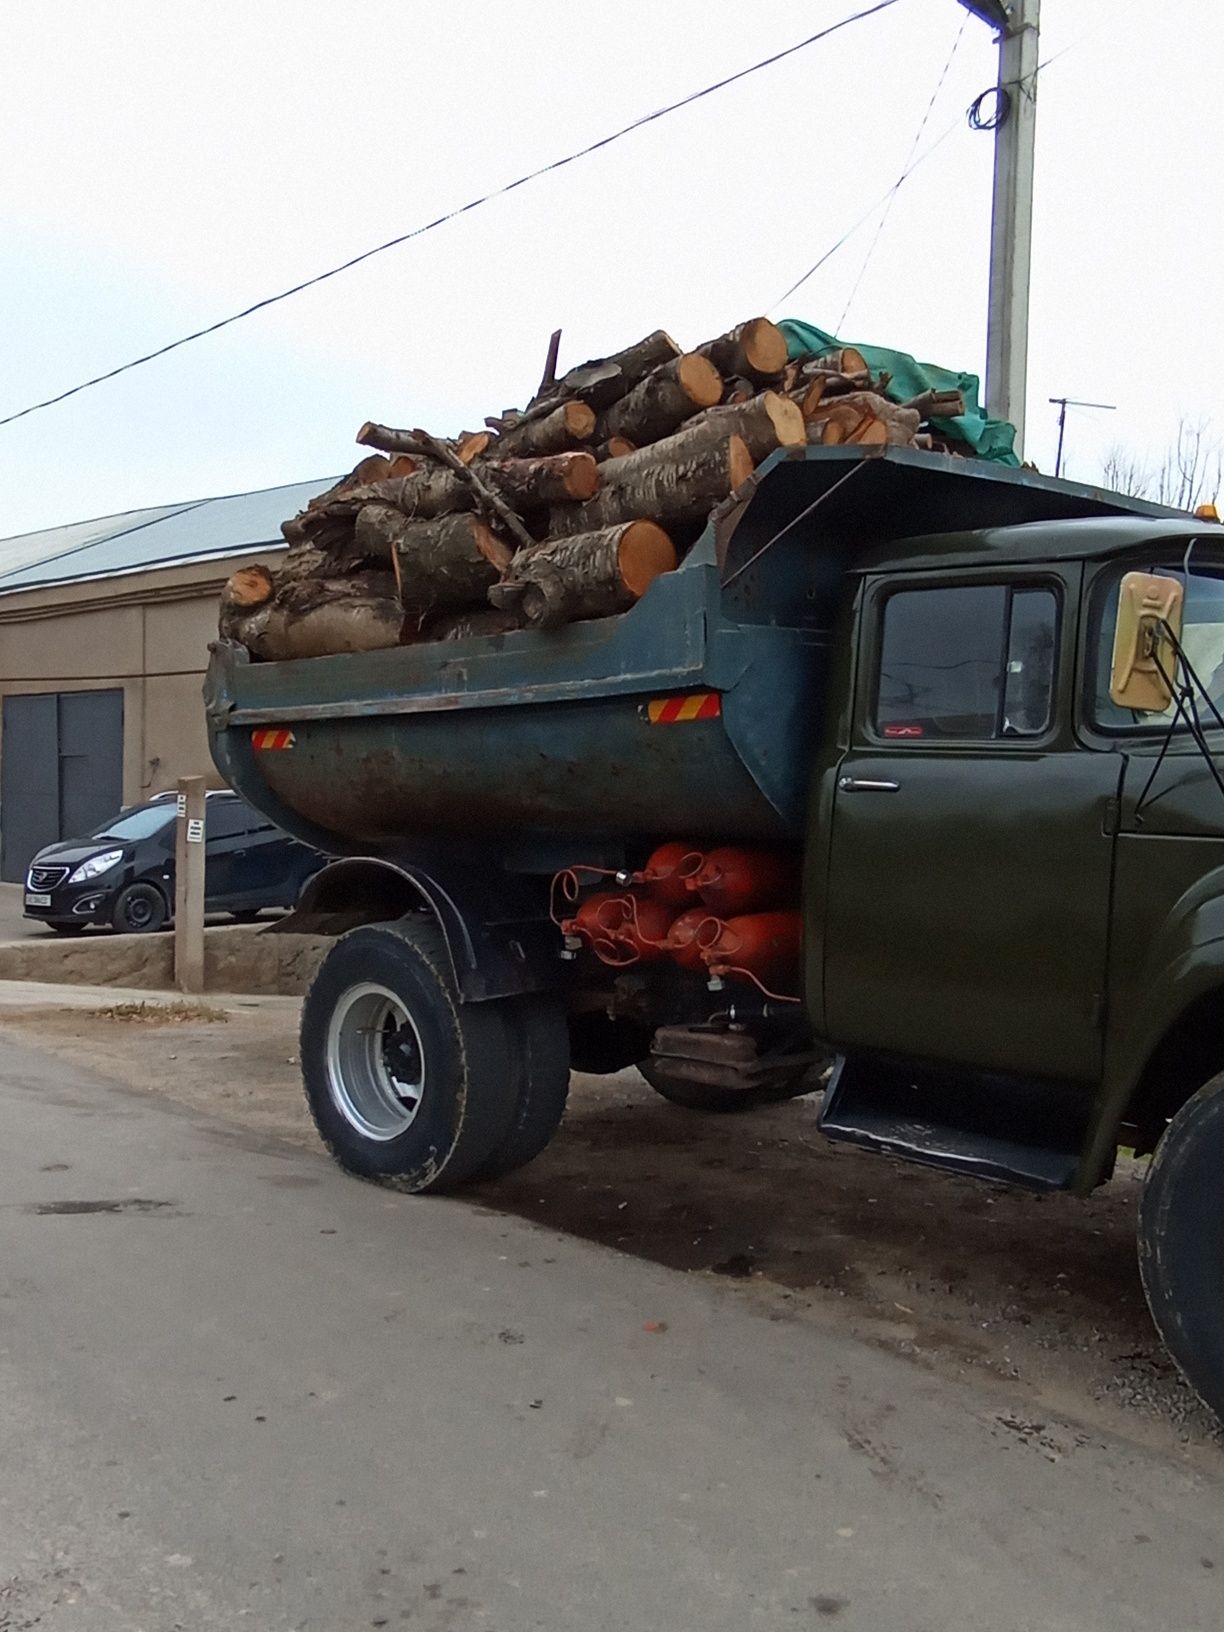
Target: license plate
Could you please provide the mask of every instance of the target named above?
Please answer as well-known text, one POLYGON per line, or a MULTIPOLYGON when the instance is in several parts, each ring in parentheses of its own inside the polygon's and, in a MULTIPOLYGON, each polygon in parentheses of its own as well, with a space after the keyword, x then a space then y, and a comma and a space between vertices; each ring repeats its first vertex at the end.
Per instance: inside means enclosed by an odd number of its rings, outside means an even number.
POLYGON ((51 904, 51 896, 48 894, 34 893, 26 893, 24 898, 26 907, 33 907, 48 908, 51 904))

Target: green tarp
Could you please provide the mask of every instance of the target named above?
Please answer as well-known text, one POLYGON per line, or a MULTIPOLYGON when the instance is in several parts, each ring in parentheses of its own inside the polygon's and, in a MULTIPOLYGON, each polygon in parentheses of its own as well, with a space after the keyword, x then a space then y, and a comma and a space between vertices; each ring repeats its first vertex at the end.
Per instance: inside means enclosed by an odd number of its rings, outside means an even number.
POLYGON ((889 398, 901 403, 927 390, 962 392, 967 413, 954 419, 932 421, 932 429, 968 443, 979 458, 1015 467, 1020 463, 1014 451, 1014 428, 1008 423, 988 417, 979 401, 980 382, 976 376, 917 362, 912 355, 885 348, 843 341, 805 321, 788 319, 778 324, 787 338, 791 359, 813 352, 824 352, 845 344, 854 344, 874 373, 886 372, 892 377, 886 392, 889 398))

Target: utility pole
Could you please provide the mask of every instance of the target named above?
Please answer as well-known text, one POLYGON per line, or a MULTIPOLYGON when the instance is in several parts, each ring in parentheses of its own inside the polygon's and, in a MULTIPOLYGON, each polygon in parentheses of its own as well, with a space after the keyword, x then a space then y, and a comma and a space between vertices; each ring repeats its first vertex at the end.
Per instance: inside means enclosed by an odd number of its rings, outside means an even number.
POLYGON ((178 780, 176 843, 176 874, 174 944, 174 970, 176 987, 183 993, 202 993, 205 985, 204 920, 206 785, 203 777, 183 777, 178 780))
POLYGON ((1062 472, 1064 441, 1067 412, 1068 407, 1072 406, 1110 411, 1115 411, 1117 406, 1061 397, 1049 398, 1051 404, 1060 406, 1055 478, 1060 477, 1062 472))
POLYGON ((1016 452, 1023 457, 1027 364, 1040 0, 959 0, 962 5, 998 30, 999 62, 997 93, 991 123, 995 136, 987 352, 985 391, 987 412, 1011 423, 1016 428, 1016 452))

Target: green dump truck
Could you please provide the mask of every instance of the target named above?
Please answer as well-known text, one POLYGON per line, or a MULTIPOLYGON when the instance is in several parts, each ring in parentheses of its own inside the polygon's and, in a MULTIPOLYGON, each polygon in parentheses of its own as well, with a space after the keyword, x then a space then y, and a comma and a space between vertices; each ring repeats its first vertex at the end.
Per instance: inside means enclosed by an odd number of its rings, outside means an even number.
POLYGON ((1212 522, 1001 466, 905 450, 809 449, 773 458, 713 518, 702 540, 626 614, 580 625, 283 663, 251 663, 236 646, 216 648, 205 692, 215 760, 228 782, 278 824, 338 858, 309 884, 296 923, 338 933, 303 1008, 301 1065, 319 1132, 349 1171, 421 1192, 508 1172, 541 1150, 561 1120, 570 1073, 638 1067, 662 1094, 693 1109, 739 1109, 819 1090, 827 1137, 994 1181, 1087 1194, 1111 1176, 1119 1150, 1154 1153, 1140 1218, 1140 1264, 1154 1317, 1171 1351, 1206 1400, 1224 1414, 1224 726, 1224 533, 1212 522))

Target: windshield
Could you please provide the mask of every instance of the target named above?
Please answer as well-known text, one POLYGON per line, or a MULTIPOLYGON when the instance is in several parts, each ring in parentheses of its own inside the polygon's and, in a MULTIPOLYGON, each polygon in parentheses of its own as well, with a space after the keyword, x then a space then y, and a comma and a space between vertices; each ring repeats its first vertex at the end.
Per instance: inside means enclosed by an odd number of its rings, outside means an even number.
POLYGON ((168 803, 135 808, 111 819, 95 830, 89 837, 101 840, 111 838, 125 842, 131 842, 148 838, 170 825, 176 819, 176 807, 172 801, 168 803))
MULTIPOLYGON (((1196 550, 1191 554, 1189 574, 1183 570, 1182 561, 1153 564, 1143 568, 1155 575, 1174 578, 1186 586, 1181 643, 1187 657, 1211 699, 1224 713, 1224 566, 1196 550)), ((1112 577, 1097 623, 1096 724, 1114 730, 1166 730, 1176 720, 1178 729, 1186 729, 1185 721, 1177 717, 1176 702, 1161 714, 1139 714, 1115 705, 1108 696, 1113 633, 1121 578, 1127 567, 1120 567, 1112 577)), ((1215 723, 1209 708, 1201 706, 1205 728, 1215 723)))

